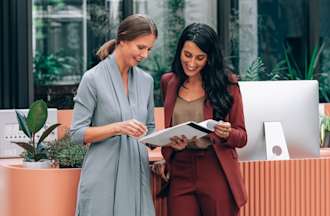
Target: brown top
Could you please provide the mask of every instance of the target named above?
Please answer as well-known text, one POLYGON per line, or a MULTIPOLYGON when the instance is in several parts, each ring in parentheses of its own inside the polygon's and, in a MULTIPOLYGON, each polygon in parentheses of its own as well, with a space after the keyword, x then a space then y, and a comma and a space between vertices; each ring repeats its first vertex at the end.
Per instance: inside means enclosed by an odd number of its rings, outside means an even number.
MULTIPOLYGON (((204 121, 204 117, 203 108, 204 104, 205 96, 199 98, 191 101, 187 101, 179 96, 178 96, 175 103, 172 119, 172 126, 174 126, 188 121, 192 121, 199 122, 204 121)), ((187 148, 194 149, 202 149, 206 148, 211 145, 211 142, 208 136, 206 136, 193 141, 189 141, 187 148)))

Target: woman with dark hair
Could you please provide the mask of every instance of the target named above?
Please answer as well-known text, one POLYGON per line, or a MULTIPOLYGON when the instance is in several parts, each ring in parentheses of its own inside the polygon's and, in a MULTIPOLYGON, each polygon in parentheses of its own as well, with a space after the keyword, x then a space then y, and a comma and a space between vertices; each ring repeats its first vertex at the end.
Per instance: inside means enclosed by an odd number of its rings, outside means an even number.
POLYGON ((128 17, 121 22, 119 26, 116 40, 112 40, 104 44, 97 53, 102 61, 84 74, 74 100, 73 120, 71 130, 72 140, 77 143, 89 144, 89 150, 85 158, 82 168, 78 192, 76 216, 122 216, 126 215, 135 216, 155 216, 151 193, 147 150, 145 145, 138 143, 136 138, 153 131, 155 127, 154 120, 153 81, 152 77, 140 69, 136 65, 148 56, 158 35, 155 23, 146 16, 137 14, 128 17))
MULTIPOLYGON (((169 174, 168 210, 170 216, 188 215, 193 216, 205 215, 210 216, 229 216, 238 215, 239 208, 246 203, 247 197, 240 172, 237 154, 235 148, 240 148, 246 145, 247 137, 244 120, 241 96, 236 77, 225 68, 221 51, 219 38, 214 30, 207 25, 194 23, 185 28, 179 40, 172 67, 172 72, 163 75, 161 81, 164 102, 165 122, 165 127, 170 127, 188 121, 194 121, 198 122, 208 119, 214 119, 218 121, 214 132, 199 139, 187 140, 184 134, 180 137, 173 137, 168 145, 162 148, 162 153, 166 161, 166 167, 169 174)), ((164 166, 157 166, 156 171, 165 177, 164 166)))

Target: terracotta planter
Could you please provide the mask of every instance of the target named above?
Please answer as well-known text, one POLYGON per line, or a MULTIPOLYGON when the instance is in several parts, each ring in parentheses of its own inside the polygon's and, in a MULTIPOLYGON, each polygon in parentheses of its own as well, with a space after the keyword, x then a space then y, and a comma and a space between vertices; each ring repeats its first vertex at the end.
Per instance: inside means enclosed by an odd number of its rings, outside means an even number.
POLYGON ((45 169, 32 169, 24 168, 20 165, 0 165, 0 215, 3 216, 60 216, 73 216, 75 211, 76 197, 80 174, 80 169, 59 169, 55 168, 45 169))

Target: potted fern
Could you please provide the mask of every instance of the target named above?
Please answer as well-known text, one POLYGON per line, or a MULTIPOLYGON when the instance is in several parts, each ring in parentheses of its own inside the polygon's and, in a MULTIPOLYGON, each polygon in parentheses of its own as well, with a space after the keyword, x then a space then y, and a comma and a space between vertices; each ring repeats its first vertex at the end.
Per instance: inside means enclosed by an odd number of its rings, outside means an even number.
POLYGON ((37 100, 31 104, 30 108, 26 117, 21 111, 16 110, 16 115, 18 122, 20 130, 27 136, 28 140, 24 142, 22 141, 11 141, 21 147, 25 150, 22 155, 24 159, 23 162, 23 166, 30 168, 47 168, 51 166, 51 163, 48 157, 47 146, 43 142, 52 131, 61 124, 54 124, 45 129, 38 140, 36 134, 44 127, 48 116, 47 105, 43 100, 37 100))

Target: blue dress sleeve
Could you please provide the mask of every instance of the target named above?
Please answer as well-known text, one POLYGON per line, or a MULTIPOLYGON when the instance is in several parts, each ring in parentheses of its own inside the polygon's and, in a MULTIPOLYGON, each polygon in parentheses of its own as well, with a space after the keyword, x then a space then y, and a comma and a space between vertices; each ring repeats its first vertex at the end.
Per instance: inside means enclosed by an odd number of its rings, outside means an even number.
POLYGON ((71 128, 70 132, 71 134, 72 141, 77 144, 83 144, 84 140, 85 130, 90 126, 92 121, 93 115, 96 105, 97 94, 93 78, 93 74, 92 71, 87 71, 84 75, 78 87, 77 94, 74 98, 74 103, 73 116, 71 128))

